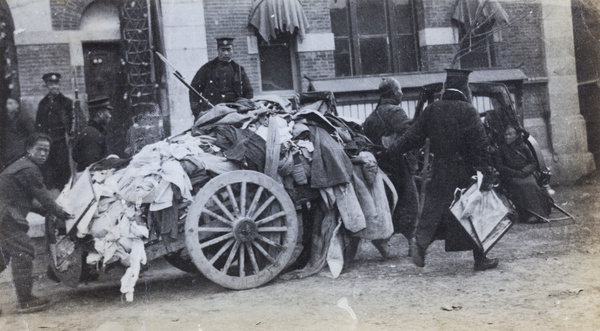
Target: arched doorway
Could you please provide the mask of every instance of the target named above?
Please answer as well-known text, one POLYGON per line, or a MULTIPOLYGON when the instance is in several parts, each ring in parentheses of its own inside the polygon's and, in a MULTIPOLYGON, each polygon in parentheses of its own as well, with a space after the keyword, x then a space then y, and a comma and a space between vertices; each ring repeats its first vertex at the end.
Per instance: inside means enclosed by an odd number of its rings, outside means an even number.
MULTIPOLYGON (((97 37, 92 41, 82 40, 82 45, 84 64, 85 87, 89 100, 102 96, 108 96, 113 107, 113 119, 109 127, 107 136, 109 152, 124 157, 125 153, 127 131, 131 125, 131 116, 128 112, 125 100, 126 86, 126 78, 124 72, 120 40, 106 40, 98 41, 97 37)), ((116 2, 108 0, 98 0, 90 4, 84 11, 81 18, 80 30, 93 32, 95 34, 104 33, 111 36, 118 35, 120 30, 119 15, 119 9, 116 2)))

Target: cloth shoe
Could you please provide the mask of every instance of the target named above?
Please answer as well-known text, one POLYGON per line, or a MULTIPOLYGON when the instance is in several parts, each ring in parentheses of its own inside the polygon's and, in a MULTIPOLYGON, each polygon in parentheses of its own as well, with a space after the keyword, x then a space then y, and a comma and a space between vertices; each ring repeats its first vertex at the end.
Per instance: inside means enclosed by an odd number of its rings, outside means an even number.
POLYGON ((390 251, 389 252, 390 248, 388 241, 389 240, 383 240, 377 239, 379 240, 372 240, 372 244, 376 247, 379 252, 384 259, 389 259, 392 257, 390 251))
POLYGON ((524 222, 527 224, 535 224, 544 223, 544 221, 538 217, 536 216, 531 216, 524 222))
POLYGON ((414 264, 419 267, 424 267, 425 263, 425 257, 426 249, 422 248, 417 245, 415 240, 412 240, 410 245, 409 252, 411 253, 411 257, 414 264))
POLYGON ((483 271, 495 268, 498 266, 499 262, 500 261, 496 258, 492 259, 487 258, 483 258, 483 259, 475 261, 474 268, 475 271, 483 271))
POLYGON ((27 300, 23 300, 25 301, 20 302, 20 306, 17 307, 20 312, 23 313, 31 313, 40 311, 44 310, 49 306, 50 302, 48 299, 44 298, 40 298, 33 296, 32 296, 27 300))
POLYGON ((46 274, 47 278, 48 278, 53 281, 57 283, 59 283, 61 282, 59 278, 58 278, 56 274, 50 265, 47 266, 46 274))

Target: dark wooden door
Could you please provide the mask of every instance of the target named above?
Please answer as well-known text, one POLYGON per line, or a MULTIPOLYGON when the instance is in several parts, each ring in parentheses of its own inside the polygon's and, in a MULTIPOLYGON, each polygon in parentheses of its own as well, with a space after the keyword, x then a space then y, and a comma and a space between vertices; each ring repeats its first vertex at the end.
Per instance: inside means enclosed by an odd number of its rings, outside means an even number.
POLYGON ((121 57, 120 46, 118 42, 92 42, 83 44, 85 80, 86 91, 89 101, 101 96, 108 96, 114 109, 112 113, 112 120, 109 126, 107 137, 109 153, 125 157, 124 151, 126 146, 126 139, 127 131, 131 125, 132 121, 131 116, 127 110, 127 105, 125 99, 126 88, 124 70, 121 57))

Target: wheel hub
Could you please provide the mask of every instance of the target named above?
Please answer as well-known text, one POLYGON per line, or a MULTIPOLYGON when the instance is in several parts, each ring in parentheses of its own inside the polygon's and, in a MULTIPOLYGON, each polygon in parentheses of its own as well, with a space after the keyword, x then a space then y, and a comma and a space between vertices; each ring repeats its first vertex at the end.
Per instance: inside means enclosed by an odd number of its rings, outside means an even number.
POLYGON ((255 222, 248 218, 241 218, 235 222, 233 228, 233 232, 236 239, 242 242, 249 242, 254 240, 258 235, 258 228, 255 222))

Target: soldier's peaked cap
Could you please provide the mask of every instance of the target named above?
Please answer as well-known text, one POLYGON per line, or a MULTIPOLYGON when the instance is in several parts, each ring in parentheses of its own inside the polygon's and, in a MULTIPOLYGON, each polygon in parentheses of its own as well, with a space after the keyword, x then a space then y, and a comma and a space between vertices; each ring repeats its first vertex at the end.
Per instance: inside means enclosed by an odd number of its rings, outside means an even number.
POLYGON ((456 69, 446 69, 447 75, 445 85, 446 88, 453 88, 461 90, 468 87, 469 74, 473 71, 470 70, 456 69))
POLYGON ((234 38, 230 37, 223 37, 219 38, 216 38, 218 48, 219 47, 223 47, 232 46, 234 38))
POLYGON ((42 78, 45 82, 58 82, 61 78, 62 77, 61 74, 57 73, 47 73, 43 75, 42 78))
POLYGON ((109 98, 106 96, 101 96, 95 98, 88 101, 88 108, 91 112, 91 110, 97 110, 95 111, 106 109, 112 110, 114 108, 110 105, 109 98))

